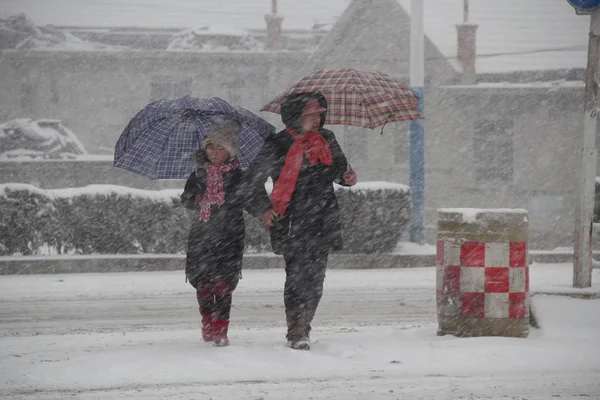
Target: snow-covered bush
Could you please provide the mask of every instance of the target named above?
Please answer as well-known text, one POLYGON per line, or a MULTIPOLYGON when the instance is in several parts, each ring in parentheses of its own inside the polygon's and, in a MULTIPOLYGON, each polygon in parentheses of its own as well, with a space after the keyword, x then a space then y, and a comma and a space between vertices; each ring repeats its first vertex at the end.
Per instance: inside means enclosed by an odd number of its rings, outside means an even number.
POLYGON ((234 51, 264 51, 263 45, 258 41, 248 32, 243 30, 223 29, 219 29, 205 27, 188 29, 173 35, 166 50, 179 51, 194 51, 211 52, 234 51))
POLYGON ((75 155, 87 154, 87 152, 74 133, 68 129, 57 120, 40 120, 34 121, 30 119, 15 119, 0 125, 0 159, 32 158, 51 159, 63 159, 74 158, 75 155))
POLYGON ((394 249, 408 225, 410 218, 410 189, 404 185, 381 182, 367 182, 358 184, 350 189, 344 188, 337 188, 336 193, 340 205, 344 246, 343 253, 378 253, 389 252, 394 249))
POLYGON ((17 253, 27 255, 38 253, 40 249, 45 247, 49 244, 55 245, 55 238, 59 238, 62 234, 61 230, 62 226, 56 209, 53 204, 53 200, 45 191, 37 189, 30 185, 13 184, 9 185, 0 185, 0 255, 9 255, 17 253))
MULTIPOLYGON (((73 189, 42 190, 26 184, 0 184, 0 255, 57 253, 62 254, 123 254, 146 253, 181 253, 186 251, 188 226, 197 213, 185 209, 180 205, 179 190, 167 190, 153 191, 106 185, 96 185, 73 189)), ((337 188, 336 193, 340 202, 345 248, 343 253, 371 253, 392 251, 408 224, 409 215, 410 193, 406 186, 377 183, 367 183, 351 189, 337 188)), ((259 220, 246 215, 246 252, 259 252, 270 251, 268 231, 260 225, 259 220)))

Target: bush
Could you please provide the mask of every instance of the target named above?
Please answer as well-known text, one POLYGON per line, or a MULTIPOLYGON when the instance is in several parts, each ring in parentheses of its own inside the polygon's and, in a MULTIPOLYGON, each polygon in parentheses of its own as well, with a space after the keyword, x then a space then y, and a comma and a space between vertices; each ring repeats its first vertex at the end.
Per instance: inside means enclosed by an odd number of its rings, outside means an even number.
POLYGON ((336 193, 340 207, 342 222, 342 229, 344 248, 341 253, 380 253, 392 251, 397 244, 408 225, 410 218, 410 192, 407 186, 382 183, 366 183, 351 189, 339 188, 336 193))
MULTIPOLYGON (((26 184, 0 184, 0 255, 24 255, 56 253, 61 254, 125 254, 148 253, 182 253, 186 250, 188 229, 193 218, 197 218, 196 212, 184 209, 179 202, 179 190, 152 191, 105 185, 97 185, 74 189, 42 190, 26 184)), ((410 207, 409 189, 402 185, 367 183, 349 190, 341 187, 335 190, 340 203, 343 227, 344 253, 370 253, 391 251, 399 240, 408 224, 410 207)), ((246 215, 246 252, 270 251, 269 234, 256 218, 246 215)))
POLYGON ((53 246, 56 242, 55 238, 61 237, 60 223, 56 209, 51 198, 43 191, 29 185, 12 184, 14 185, 0 185, 0 254, 7 255, 18 253, 25 255, 38 254, 44 245, 53 246))

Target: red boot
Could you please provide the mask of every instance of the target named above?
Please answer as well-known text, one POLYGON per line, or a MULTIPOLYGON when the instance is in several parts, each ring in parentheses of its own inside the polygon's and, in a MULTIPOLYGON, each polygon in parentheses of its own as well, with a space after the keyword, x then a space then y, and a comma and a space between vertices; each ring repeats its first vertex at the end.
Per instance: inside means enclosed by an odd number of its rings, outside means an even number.
POLYGON ((213 323, 213 338, 214 346, 218 347, 222 347, 229 346, 229 341, 227 335, 228 330, 229 322, 228 320, 214 320, 213 323))
POLYGON ((212 342, 214 338, 213 314, 201 314, 202 320, 202 335, 204 342, 212 342))

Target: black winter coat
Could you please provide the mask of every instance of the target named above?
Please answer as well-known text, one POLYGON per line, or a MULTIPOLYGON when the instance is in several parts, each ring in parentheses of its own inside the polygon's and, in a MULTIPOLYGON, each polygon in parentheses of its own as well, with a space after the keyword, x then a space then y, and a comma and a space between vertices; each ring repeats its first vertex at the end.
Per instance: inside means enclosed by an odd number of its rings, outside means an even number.
MULTIPOLYGON (((333 182, 344 185, 343 176, 347 169, 347 160, 334 136, 333 132, 322 128, 323 120, 319 132, 328 141, 333 157, 333 165, 329 166, 322 164, 313 165, 304 157, 296 186, 285 214, 279 218, 274 227, 269 229, 273 251, 277 254, 300 251, 307 246, 322 246, 335 250, 342 249, 341 218, 337 199, 334 192, 333 182)), ((264 185, 269 177, 276 182, 282 170, 288 152, 295 139, 284 130, 268 138, 248 172, 249 190, 254 194, 254 207, 263 212, 272 207, 264 185)), ((286 113, 286 108, 282 106, 282 118, 285 122, 298 117, 297 109, 286 113)))
POLYGON ((191 225, 188 238, 188 248, 186 262, 186 276, 192 286, 197 287, 199 283, 212 281, 217 277, 227 281, 231 281, 238 278, 241 270, 244 247, 245 229, 243 213, 246 206, 247 192, 243 173, 239 169, 223 174, 225 200, 223 206, 213 205, 211 211, 211 219, 205 222, 199 220, 199 202, 194 198, 198 194, 203 194, 206 189, 207 174, 205 169, 199 168, 187 180, 184 191, 181 196, 181 201, 186 208, 198 211, 191 225))

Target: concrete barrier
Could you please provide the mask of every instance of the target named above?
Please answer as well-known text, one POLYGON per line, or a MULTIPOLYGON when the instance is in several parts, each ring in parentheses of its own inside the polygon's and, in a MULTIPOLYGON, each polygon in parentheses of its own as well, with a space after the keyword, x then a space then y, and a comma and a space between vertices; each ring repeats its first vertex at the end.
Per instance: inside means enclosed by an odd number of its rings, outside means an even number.
POLYGON ((526 209, 439 209, 438 214, 438 235, 436 263, 438 331, 438 335, 451 334, 463 337, 490 336, 526 337, 529 332, 529 301, 528 218, 526 209))

